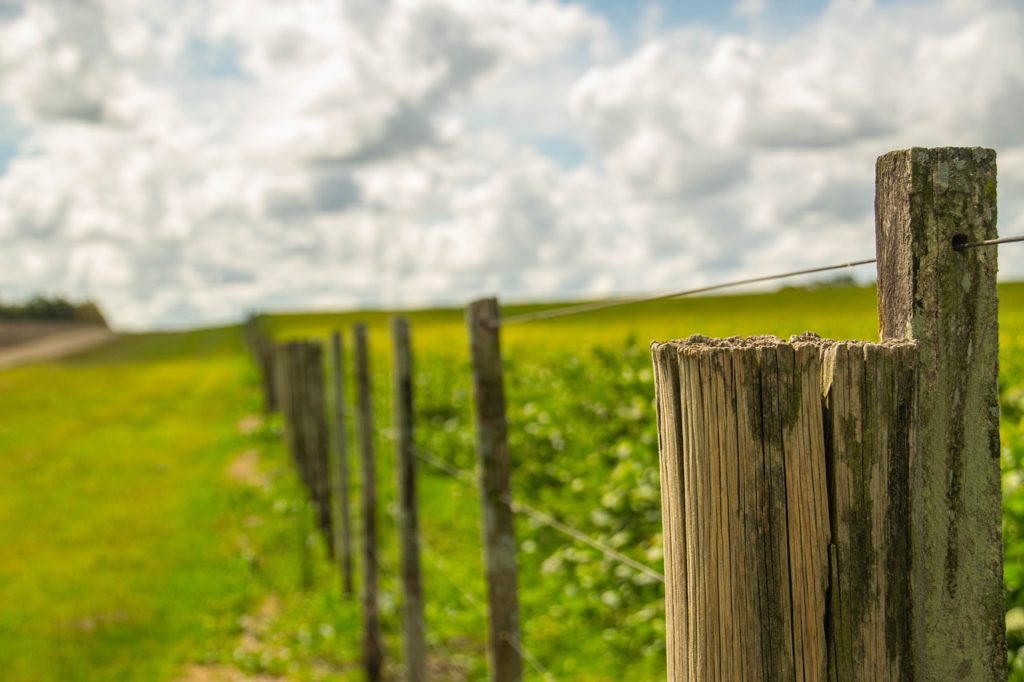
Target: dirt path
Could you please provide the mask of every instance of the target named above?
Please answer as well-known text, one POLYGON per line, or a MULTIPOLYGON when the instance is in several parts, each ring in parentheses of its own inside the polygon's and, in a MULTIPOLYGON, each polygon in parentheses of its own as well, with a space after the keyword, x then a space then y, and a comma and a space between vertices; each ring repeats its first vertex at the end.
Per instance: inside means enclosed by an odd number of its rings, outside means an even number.
POLYGON ((116 334, 103 327, 90 327, 46 336, 37 340, 0 349, 0 370, 23 364, 62 357, 105 343, 115 338, 116 334))

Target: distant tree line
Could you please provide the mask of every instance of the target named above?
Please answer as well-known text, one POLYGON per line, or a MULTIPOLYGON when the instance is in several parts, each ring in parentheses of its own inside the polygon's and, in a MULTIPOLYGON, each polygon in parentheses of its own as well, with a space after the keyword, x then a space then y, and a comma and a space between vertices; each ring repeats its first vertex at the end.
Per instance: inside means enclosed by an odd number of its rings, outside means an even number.
POLYGON ((850 288, 862 286, 853 276, 847 274, 843 274, 830 278, 816 280, 803 284, 788 285, 781 288, 791 290, 797 289, 813 291, 821 290, 850 288))
POLYGON ((0 320, 69 320, 106 324, 99 309, 93 302, 73 303, 60 296, 47 296, 37 295, 20 304, 11 304, 0 301, 0 320))

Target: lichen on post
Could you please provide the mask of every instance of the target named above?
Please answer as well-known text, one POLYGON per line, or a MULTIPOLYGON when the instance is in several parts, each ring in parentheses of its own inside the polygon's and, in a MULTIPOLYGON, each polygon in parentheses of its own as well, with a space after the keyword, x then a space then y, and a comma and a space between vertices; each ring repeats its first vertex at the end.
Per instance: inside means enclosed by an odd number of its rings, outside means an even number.
POLYGON ((914 647, 918 679, 1006 679, 1006 666, 1002 571, 1000 466, 999 462, 997 249, 955 249, 955 244, 996 238, 996 156, 993 150, 977 148, 911 149, 884 154, 877 162, 876 209, 879 314, 882 339, 912 339, 920 346, 920 437, 913 474, 912 523, 914 647))

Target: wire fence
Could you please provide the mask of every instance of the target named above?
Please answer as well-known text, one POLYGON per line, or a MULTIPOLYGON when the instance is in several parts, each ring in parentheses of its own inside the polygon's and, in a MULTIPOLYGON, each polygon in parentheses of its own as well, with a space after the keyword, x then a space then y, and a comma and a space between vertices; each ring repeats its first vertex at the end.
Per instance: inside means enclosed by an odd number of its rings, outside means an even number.
POLYGON ((505 326, 553 319, 595 312, 625 306, 642 304, 684 297, 758 283, 765 283, 805 275, 844 269, 875 263, 877 259, 866 259, 857 261, 791 271, 756 277, 740 279, 694 288, 662 294, 597 302, 515 315, 504 318, 496 326, 505 326))
MULTIPOLYGON (((664 575, 610 547, 579 529, 560 521, 551 515, 524 503, 513 500, 511 496, 503 496, 502 501, 508 505, 514 513, 527 517, 541 524, 557 531, 576 541, 595 549, 608 558, 620 563, 658 582, 664 582, 664 575)), ((472 475, 448 464, 439 458, 417 450, 415 456, 439 472, 479 492, 479 487, 472 475)))
MULTIPOLYGON (((615 308, 673 299, 748 285, 771 282, 800 276, 847 269, 875 263, 877 259, 864 259, 849 262, 733 280, 710 285, 654 295, 610 300, 529 312, 496 320, 490 325, 495 328, 582 315, 615 308)), ((510 494, 502 494, 499 501, 515 514, 558 532, 572 541, 589 547, 608 559, 624 566, 652 581, 665 583, 665 575, 617 550, 581 529, 559 519, 551 513, 514 499, 510 494)), ((431 453, 415 448, 413 455, 433 470, 471 489, 478 495, 483 494, 478 474, 455 466, 431 453)), ((547 680, 556 679, 517 635, 502 631, 501 636, 537 674, 547 680)), ((957 251, 1023 242, 1023 235, 972 242, 953 242, 950 247, 957 251)), ((448 584, 466 604, 486 620, 487 616, 485 606, 454 579, 448 579, 448 584)), ((454 653, 439 639, 431 648, 436 656, 451 670, 458 669, 454 653)), ((421 553, 442 568, 436 575, 447 577, 446 562, 439 553, 424 552, 421 540, 416 538, 417 546, 421 553)), ((375 425, 374 431, 379 435, 393 440, 393 432, 375 425)), ((346 403, 347 414, 357 414, 356 407, 346 403)), ((376 551, 372 550, 378 566, 383 566, 376 551)), ((426 632, 426 624, 420 619, 419 626, 426 632)))

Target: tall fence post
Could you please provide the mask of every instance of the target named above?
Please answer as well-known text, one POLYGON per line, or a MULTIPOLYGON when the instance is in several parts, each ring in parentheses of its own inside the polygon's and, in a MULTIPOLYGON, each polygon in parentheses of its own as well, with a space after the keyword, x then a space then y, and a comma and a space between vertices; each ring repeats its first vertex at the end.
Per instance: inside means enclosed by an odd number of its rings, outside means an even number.
POLYGON ((714 339, 698 336, 682 341, 652 344, 657 396, 666 576, 667 648, 670 679, 1001 680, 1007 675, 1002 606, 997 371, 998 354, 995 251, 956 249, 958 244, 995 238, 995 154, 981 149, 914 149, 886 154, 877 163, 876 222, 881 343, 829 341, 808 334, 786 342, 770 337, 714 339))
POLYGON ((974 148, 913 149, 892 152, 877 159, 876 224, 880 326, 883 339, 913 339, 920 349, 920 438, 915 464, 911 516, 914 565, 912 579, 915 668, 919 679, 1006 679, 1006 659, 1002 572, 998 370, 997 249, 953 249, 957 243, 996 238, 996 156, 993 150, 974 148))
POLYGON ((350 596, 353 592, 353 567, 351 541, 350 484, 350 477, 348 453, 348 436, 345 421, 345 400, 342 337, 340 331, 335 330, 331 336, 332 378, 334 401, 334 448, 335 460, 333 470, 334 491, 332 496, 333 504, 336 555, 342 575, 343 593, 350 596))
POLYGON ((490 679, 494 682, 517 682, 522 679, 522 663, 519 651, 520 632, 517 586, 516 549, 513 513, 511 509, 510 470, 502 363, 499 344, 500 315, 497 300, 490 298, 472 302, 466 311, 473 368, 477 445, 483 518, 483 533, 489 608, 489 639, 490 679))
POLYGON ((396 457, 398 474, 399 512, 399 527, 401 547, 403 602, 404 660, 406 680, 410 682, 423 682, 427 680, 423 597, 421 580, 417 491, 413 422, 413 384, 409 324, 405 318, 396 317, 392 319, 396 439, 396 457))
POLYGON ((364 626, 363 651, 364 666, 369 682, 376 682, 382 678, 383 650, 378 602, 378 574, 379 570, 377 534, 375 454, 371 385, 366 325, 358 322, 353 328, 357 397, 357 417, 360 441, 362 480, 361 485, 361 502, 363 526, 363 565, 362 598, 364 626))

